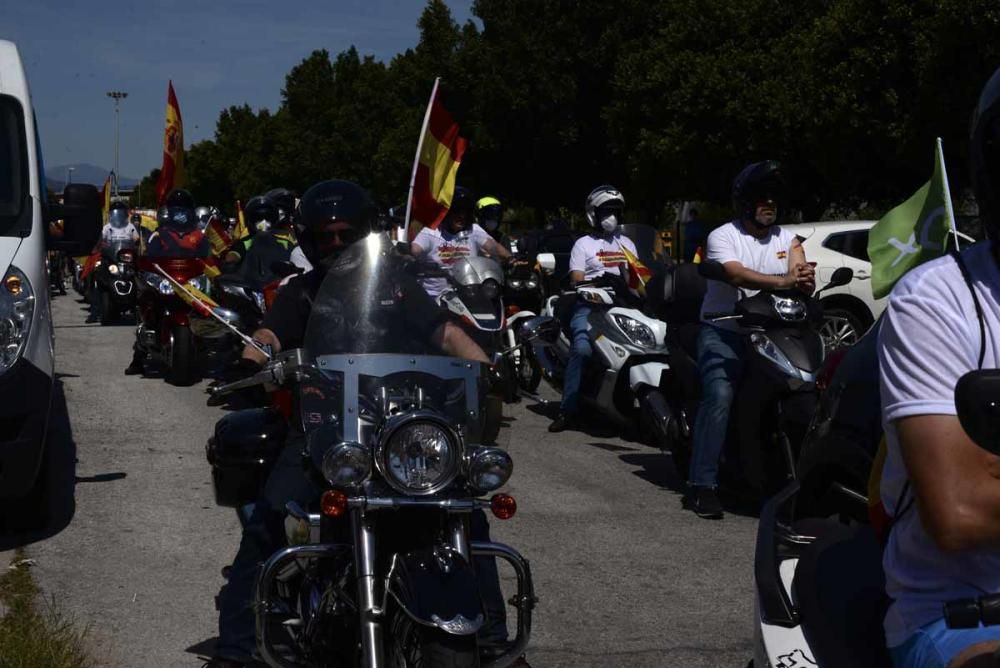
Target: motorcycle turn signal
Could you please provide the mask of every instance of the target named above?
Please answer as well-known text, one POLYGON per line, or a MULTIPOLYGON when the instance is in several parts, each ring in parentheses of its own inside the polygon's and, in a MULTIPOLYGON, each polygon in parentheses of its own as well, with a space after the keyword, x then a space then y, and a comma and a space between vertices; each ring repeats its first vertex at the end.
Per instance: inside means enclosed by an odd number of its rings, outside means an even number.
POLYGON ((514 516, 517 510, 517 505, 516 500, 512 496, 505 494, 497 494, 491 497, 490 505, 492 513, 499 519, 506 520, 514 516))
POLYGON ((323 515, 333 518, 338 518, 344 515, 348 507, 348 497, 342 492, 334 490, 326 490, 321 497, 321 508, 323 515))

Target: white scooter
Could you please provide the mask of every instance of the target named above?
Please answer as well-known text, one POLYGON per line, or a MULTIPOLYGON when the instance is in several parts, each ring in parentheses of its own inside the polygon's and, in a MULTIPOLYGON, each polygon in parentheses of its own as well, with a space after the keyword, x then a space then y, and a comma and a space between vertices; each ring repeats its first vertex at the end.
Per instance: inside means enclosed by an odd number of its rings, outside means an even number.
MULTIPOLYGON (((592 307, 588 317, 590 341, 593 353, 584 370, 580 389, 581 403, 623 425, 640 427, 640 433, 659 441, 667 436, 667 430, 676 429, 676 422, 664 396, 663 373, 669 370, 669 356, 665 342, 667 323, 646 316, 641 310, 625 305, 627 286, 620 278, 607 275, 595 281, 577 284, 573 290, 547 298, 541 315, 524 322, 518 333, 536 332, 539 328, 560 326, 568 305, 560 300, 583 300, 592 307)), ((545 337, 533 336, 531 351, 541 366, 544 378, 557 389, 561 389, 572 344, 563 326, 557 339, 550 343, 545 337)), ((551 273, 555 266, 555 256, 546 253, 538 255, 538 262, 543 271, 551 273)))

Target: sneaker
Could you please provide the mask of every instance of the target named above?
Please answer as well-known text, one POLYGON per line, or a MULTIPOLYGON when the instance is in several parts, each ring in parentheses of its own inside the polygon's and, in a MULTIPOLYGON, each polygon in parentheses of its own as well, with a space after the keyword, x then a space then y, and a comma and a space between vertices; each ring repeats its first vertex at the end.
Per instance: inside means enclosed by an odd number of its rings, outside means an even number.
POLYGON ((724 516, 722 505, 714 488, 706 486, 691 486, 690 490, 685 496, 683 500, 683 507, 692 511, 699 517, 705 519, 722 519, 724 516))
POLYGON ((562 412, 560 412, 556 418, 549 424, 548 431, 552 433, 556 433, 564 431, 571 428, 574 424, 574 420, 570 414, 562 412))

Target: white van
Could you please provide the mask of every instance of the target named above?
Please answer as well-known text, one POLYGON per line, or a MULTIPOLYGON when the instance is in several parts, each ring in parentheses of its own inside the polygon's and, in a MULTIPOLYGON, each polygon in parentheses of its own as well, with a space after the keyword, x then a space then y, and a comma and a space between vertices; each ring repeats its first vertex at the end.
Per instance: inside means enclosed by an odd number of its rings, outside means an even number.
POLYGON ((47 246, 74 253, 90 251, 99 235, 100 217, 97 191, 93 186, 68 186, 66 207, 49 206, 38 134, 26 76, 16 45, 0 39, 0 276, 0 466, 0 498, 5 506, 16 506, 15 512, 0 516, 0 530, 36 526, 45 521, 48 507, 46 439, 54 385, 54 334, 50 309, 47 246), (48 224, 56 217, 65 218, 65 235, 60 241, 48 245, 48 224))

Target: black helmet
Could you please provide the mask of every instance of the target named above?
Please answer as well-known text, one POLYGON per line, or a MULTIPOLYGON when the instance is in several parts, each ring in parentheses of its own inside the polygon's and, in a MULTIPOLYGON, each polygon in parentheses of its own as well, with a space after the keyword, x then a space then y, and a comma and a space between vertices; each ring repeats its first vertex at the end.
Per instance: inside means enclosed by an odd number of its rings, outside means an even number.
POLYGON ((992 239, 1000 239, 1000 201, 997 190, 1000 186, 1000 68, 992 75, 983 88, 972 119, 970 137, 970 178, 979 210, 979 216, 988 237, 992 239))
POLYGON ((743 168, 733 181, 732 192, 733 207, 743 220, 754 220, 756 203, 763 200, 771 200, 776 204, 778 221, 786 213, 789 206, 788 186, 786 182, 782 165, 778 161, 769 160, 750 164, 743 168))
POLYGON ((331 222, 344 222, 349 224, 354 231, 353 238, 350 243, 367 235, 372 231, 376 218, 377 210, 367 192, 358 185, 352 182, 339 180, 326 180, 313 185, 303 195, 299 203, 295 224, 298 242, 307 258, 314 266, 324 266, 337 255, 329 251, 324 252, 317 236, 324 225, 331 222))
POLYGON ((270 200, 277 207, 278 213, 275 225, 279 227, 288 227, 293 225, 296 202, 296 196, 294 192, 285 188, 276 188, 265 193, 264 197, 270 200))
POLYGON ((276 224, 278 219, 278 208, 275 203, 265 196, 257 196, 250 199, 247 203, 244 209, 245 222, 248 230, 251 235, 261 232, 266 231, 276 224))
POLYGON ((164 204, 167 210, 165 224, 176 229, 189 229, 195 226, 197 219, 195 213, 195 203, 193 197, 186 189, 175 189, 168 194, 164 204))

